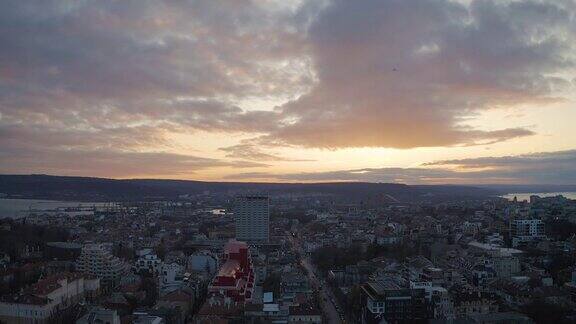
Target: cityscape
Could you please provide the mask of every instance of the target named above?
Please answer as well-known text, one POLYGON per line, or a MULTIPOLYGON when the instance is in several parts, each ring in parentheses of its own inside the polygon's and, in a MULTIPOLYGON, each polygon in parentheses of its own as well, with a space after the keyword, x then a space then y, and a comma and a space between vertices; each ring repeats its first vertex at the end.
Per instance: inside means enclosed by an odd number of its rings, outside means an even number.
POLYGON ((552 324, 576 323, 576 0, 1 0, 0 5, 0 324, 552 324))
MULTIPOLYGON (((422 200, 400 201, 391 195, 356 202, 320 192, 305 194, 287 192, 255 193, 242 189, 223 192, 203 191, 168 200, 119 201, 89 205, 25 210, 17 216, 0 220, 0 322, 5 323, 524 323, 573 322, 576 318, 576 201, 560 195, 543 197, 533 195, 527 200, 489 195, 453 199, 450 195, 435 200, 425 193, 422 200)), ((19 199, 5 198, 4 203, 19 199)))

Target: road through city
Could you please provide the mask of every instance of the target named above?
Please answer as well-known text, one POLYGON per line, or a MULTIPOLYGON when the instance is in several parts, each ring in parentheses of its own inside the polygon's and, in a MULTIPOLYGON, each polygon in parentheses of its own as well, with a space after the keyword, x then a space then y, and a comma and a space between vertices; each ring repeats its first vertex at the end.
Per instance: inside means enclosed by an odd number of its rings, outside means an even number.
POLYGON ((320 300, 320 304, 326 317, 327 317, 328 323, 335 323, 340 324, 342 321, 339 313, 336 307, 335 302, 336 302, 328 288, 324 280, 320 279, 318 275, 318 271, 311 261, 306 255, 298 240, 293 237, 291 239, 293 248, 301 255, 300 263, 306 270, 311 286, 319 292, 320 300))

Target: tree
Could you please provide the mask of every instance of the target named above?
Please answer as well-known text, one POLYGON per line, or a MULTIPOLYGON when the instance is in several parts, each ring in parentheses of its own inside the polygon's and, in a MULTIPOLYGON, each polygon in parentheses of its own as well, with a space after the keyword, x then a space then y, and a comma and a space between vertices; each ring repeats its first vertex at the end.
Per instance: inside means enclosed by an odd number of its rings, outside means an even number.
POLYGON ((144 277, 141 284, 141 289, 145 291, 146 295, 144 302, 145 306, 150 306, 148 307, 154 306, 158 298, 158 286, 157 282, 154 277, 144 277))
POLYGON ((362 296, 362 290, 360 286, 353 286, 350 290, 346 296, 346 302, 344 303, 346 311, 352 320, 359 320, 361 315, 362 307, 363 309, 362 296))
POLYGON ((263 283, 263 290, 264 292, 268 292, 272 291, 273 292, 275 296, 279 296, 281 292, 281 274, 276 272, 274 272, 267 276, 263 283))
POLYGON ((570 312, 570 310, 561 306, 545 302, 544 300, 535 300, 523 307, 523 312, 531 318, 537 323, 571 323, 566 317, 570 312))

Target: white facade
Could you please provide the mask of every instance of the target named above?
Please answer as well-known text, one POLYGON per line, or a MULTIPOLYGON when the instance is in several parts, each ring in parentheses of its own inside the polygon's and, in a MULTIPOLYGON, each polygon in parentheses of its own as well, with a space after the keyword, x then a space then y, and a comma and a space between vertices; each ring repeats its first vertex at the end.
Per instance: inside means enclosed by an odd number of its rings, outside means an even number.
POLYGON ((512 246, 516 247, 526 243, 546 238, 545 234, 544 223, 539 219, 517 219, 511 221, 512 246))
POLYGON ((236 235, 236 239, 240 241, 245 241, 249 243, 267 243, 269 240, 269 198, 265 196, 243 196, 236 199, 235 213, 236 235))
POLYGON ((69 274, 58 275, 41 280, 30 288, 25 294, 16 295, 0 303, 0 323, 48 323, 53 315, 59 312, 77 304, 84 299, 88 295, 92 295, 100 288, 99 284, 99 280, 86 280, 81 275, 69 274))
POLYGON ((159 278, 158 276, 159 284, 159 291, 160 295, 164 295, 171 292, 180 289, 184 284, 184 268, 176 263, 169 264, 162 264, 159 268, 159 278))
POLYGON ((152 254, 147 254, 140 258, 136 261, 135 266, 136 273, 140 273, 142 271, 146 271, 152 274, 156 274, 161 263, 161 261, 156 255, 152 254))
POLYGON ((52 308, 50 305, 46 304, 39 305, 22 303, 14 303, 0 302, 0 322, 13 323, 47 323, 52 313, 52 308))
POLYGON ((118 258, 113 256, 102 244, 88 244, 83 247, 81 254, 76 262, 76 269, 77 271, 89 274, 99 278, 105 283, 117 283, 125 273, 126 274, 128 269, 125 263, 118 258))

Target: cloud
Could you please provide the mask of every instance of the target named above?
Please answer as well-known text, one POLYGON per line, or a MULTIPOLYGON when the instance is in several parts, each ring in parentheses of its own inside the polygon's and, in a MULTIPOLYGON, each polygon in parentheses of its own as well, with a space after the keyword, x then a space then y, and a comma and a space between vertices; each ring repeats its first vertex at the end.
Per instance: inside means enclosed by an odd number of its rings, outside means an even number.
POLYGON ((576 170, 576 150, 568 150, 566 151, 549 152, 525 154, 513 156, 493 157, 485 157, 464 159, 446 160, 439 161, 423 164, 426 166, 451 166, 463 169, 474 169, 483 168, 500 169, 521 171, 528 171, 536 169, 549 170, 555 169, 559 170, 563 169, 576 170))
POLYGON ((263 179, 271 181, 312 182, 358 181, 361 182, 385 182, 408 183, 428 183, 428 181, 443 180, 452 175, 452 172, 444 170, 439 170, 415 168, 364 168, 362 169, 343 170, 324 172, 313 172, 282 174, 275 174, 263 172, 249 172, 228 176, 227 179, 235 180, 248 179, 263 179))
POLYGON ((3 3, 0 12, 0 105, 3 125, 46 125, 65 128, 99 128, 103 126, 154 125, 158 122, 171 123, 186 132, 201 129, 232 132, 245 131, 258 131, 258 122, 267 112, 248 112, 236 107, 235 102, 245 98, 287 96, 304 91, 311 82, 306 60, 301 54, 304 48, 302 35, 294 22, 294 15, 264 1, 177 1, 163 2, 134 0, 122 1, 75 2, 54 0, 10 1, 3 3))
POLYGON ((227 178, 237 180, 262 179, 269 181, 311 182, 342 181, 381 182, 392 182, 412 184, 561 184, 572 185, 576 184, 576 150, 537 153, 514 156, 494 157, 440 161, 429 163, 417 168, 369 168, 323 172, 315 172, 280 174, 261 172, 251 172, 232 175, 227 178))
POLYGON ((138 152, 120 151, 111 149, 89 150, 76 149, 72 150, 41 150, 15 149, 0 153, 0 172, 5 174, 20 173, 24 170, 28 173, 44 173, 64 175, 129 178, 130 177, 141 177, 146 175, 176 177, 198 175, 198 171, 204 171, 208 169, 227 167, 240 168, 265 167, 265 164, 247 161, 224 161, 216 159, 179 154, 160 152, 138 152))
POLYGON ((174 162, 165 164, 166 168, 174 167, 176 174, 184 170, 215 166, 250 167, 267 165, 233 159, 223 161, 163 153, 172 145, 166 138, 167 133, 186 133, 201 130, 213 132, 264 132, 270 130, 272 111, 245 111, 235 104, 237 100, 253 97, 285 96, 304 91, 311 80, 306 58, 301 56, 303 39, 291 13, 265 1, 177 1, 163 2, 134 0, 120 1, 76 2, 52 0, 23 2, 10 0, 1 4, 0 13, 0 142, 3 171, 26 172, 38 171, 85 174, 104 172, 111 176, 124 176, 146 170, 156 173, 160 170, 152 165, 154 161, 174 156, 174 162), (79 156, 84 163, 69 164, 79 156), (140 168, 132 166, 148 161, 140 168), (98 170, 105 165, 108 171, 98 170), (38 161, 46 161, 43 167, 38 161))
POLYGON ((251 143, 248 141, 237 145, 226 147, 220 148, 220 150, 226 152, 226 156, 232 158, 238 158, 247 160, 262 161, 280 161, 303 162, 309 162, 314 160, 300 159, 292 159, 281 156, 277 154, 264 152, 263 150, 259 148, 258 144, 251 143))
POLYGON ((281 113, 292 122, 283 125, 269 134, 268 138, 307 147, 341 148, 346 147, 387 147, 406 148, 426 146, 443 146, 497 142, 534 134, 529 129, 515 128, 487 131, 467 127, 460 122, 465 117, 484 109, 530 103, 546 103, 561 100, 555 92, 570 87, 569 79, 556 76, 560 72, 573 70, 575 61, 574 48, 574 13, 563 2, 553 1, 473 1, 469 7, 455 2, 439 0, 361 0, 357 1, 334 1, 312 24, 309 35, 318 82, 311 92, 285 105, 281 113))
MULTIPOLYGON (((465 119, 485 110, 524 104, 542 105, 564 99, 560 93, 574 86, 576 20, 574 4, 568 0, 516 1, 476 0, 467 4, 446 0, 276 1, 272 0, 172 1, 127 0, 123 1, 7 0, 0 5, 0 130, 6 136, 0 140, 0 152, 12 152, 10 170, 26 171, 28 155, 42 148, 41 157, 55 161, 70 152, 107 152, 128 165, 138 163, 136 151, 162 154, 171 148, 166 134, 204 131, 253 137, 249 142, 223 148, 232 164, 237 159, 256 161, 300 161, 282 157, 271 150, 282 146, 309 148, 384 147, 402 148, 488 144, 533 135, 533 130, 518 124, 502 129, 478 129, 465 124, 465 119), (252 107, 253 102, 274 102, 275 108, 252 107)), ((83 172, 89 173, 91 165, 88 160, 83 172)))
POLYGON ((234 168, 243 169, 269 166, 264 163, 239 159, 229 159, 225 160, 182 154, 144 150, 152 143, 169 146, 163 128, 141 126, 139 127, 96 129, 88 131, 71 129, 61 130, 57 128, 43 127, 20 128, 16 127, 0 127, 0 173, 43 173, 86 176, 117 177, 139 177, 149 175, 175 177, 198 176, 198 172, 216 168, 234 168))

